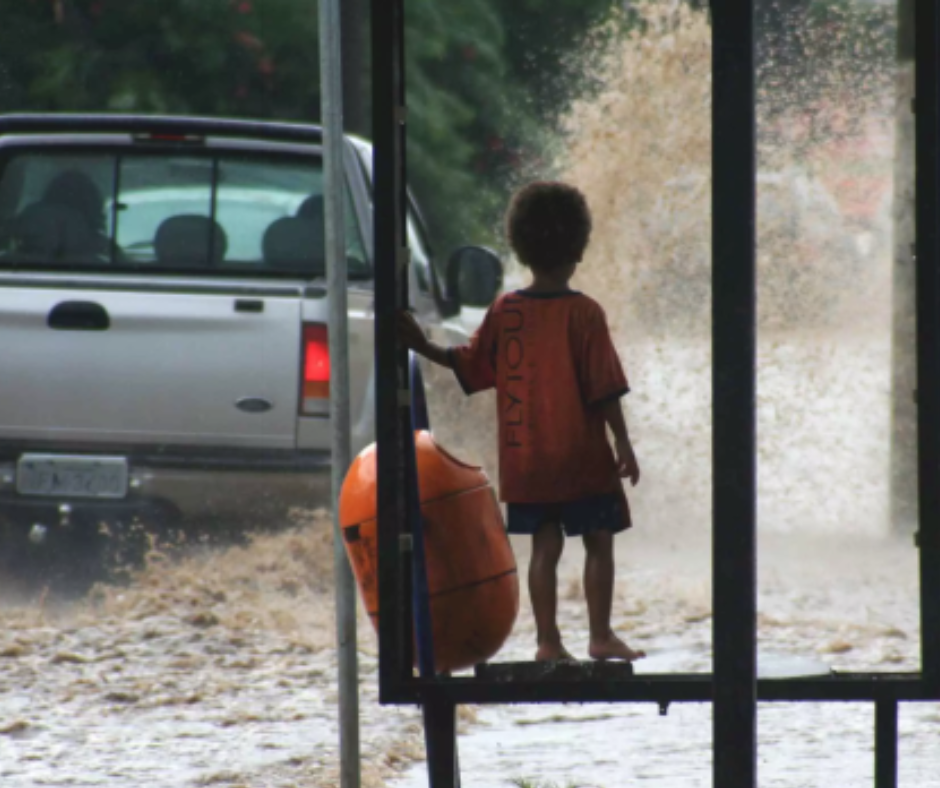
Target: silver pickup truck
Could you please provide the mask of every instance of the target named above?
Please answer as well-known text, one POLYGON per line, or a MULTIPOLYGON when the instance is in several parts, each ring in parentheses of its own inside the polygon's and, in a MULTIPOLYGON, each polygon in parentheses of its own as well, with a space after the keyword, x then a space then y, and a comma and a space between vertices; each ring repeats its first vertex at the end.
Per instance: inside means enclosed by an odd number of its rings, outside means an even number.
MULTIPOLYGON (((57 534, 141 521, 266 526, 283 520, 288 507, 327 504, 330 480, 329 365, 325 276, 321 131, 315 126, 196 118, 96 115, 0 115, 0 552, 9 554, 12 543, 54 543, 57 534)), ((345 141, 347 263, 349 279, 349 339, 354 451, 373 440, 373 260, 370 144, 349 137, 345 141)), ((444 261, 432 252, 416 205, 408 205, 412 305, 429 330, 447 343, 465 338, 501 285, 499 259, 481 247, 464 247, 444 261)))

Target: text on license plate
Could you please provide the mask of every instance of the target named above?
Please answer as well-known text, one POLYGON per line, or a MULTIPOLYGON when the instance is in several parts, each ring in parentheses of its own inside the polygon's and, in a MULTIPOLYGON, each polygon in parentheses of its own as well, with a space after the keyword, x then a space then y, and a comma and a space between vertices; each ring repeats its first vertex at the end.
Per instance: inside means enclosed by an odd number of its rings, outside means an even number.
POLYGON ((125 457, 90 457, 34 454, 21 456, 17 466, 17 491, 24 495, 77 497, 82 498, 122 498, 126 496, 128 483, 128 465, 125 457))

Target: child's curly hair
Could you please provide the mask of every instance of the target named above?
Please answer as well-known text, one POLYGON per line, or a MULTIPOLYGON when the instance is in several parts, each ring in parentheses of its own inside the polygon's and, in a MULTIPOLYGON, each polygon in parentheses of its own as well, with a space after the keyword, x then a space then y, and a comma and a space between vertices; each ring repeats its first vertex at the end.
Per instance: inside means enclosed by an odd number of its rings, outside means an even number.
POLYGON ((506 217, 506 233, 510 244, 521 263, 531 268, 549 270, 580 262, 588 243, 592 227, 591 213, 583 194, 575 187, 559 182, 537 181, 524 186, 513 195, 506 217))

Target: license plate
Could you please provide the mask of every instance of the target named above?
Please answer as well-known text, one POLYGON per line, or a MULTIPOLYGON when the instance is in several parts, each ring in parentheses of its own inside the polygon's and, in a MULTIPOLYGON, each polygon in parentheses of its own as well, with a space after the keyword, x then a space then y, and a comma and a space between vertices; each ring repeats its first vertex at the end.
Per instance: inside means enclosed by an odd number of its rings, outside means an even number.
POLYGON ((128 465, 125 457, 94 457, 32 454, 22 456, 18 461, 16 483, 18 492, 24 495, 79 498, 117 499, 126 497, 128 484, 128 465))

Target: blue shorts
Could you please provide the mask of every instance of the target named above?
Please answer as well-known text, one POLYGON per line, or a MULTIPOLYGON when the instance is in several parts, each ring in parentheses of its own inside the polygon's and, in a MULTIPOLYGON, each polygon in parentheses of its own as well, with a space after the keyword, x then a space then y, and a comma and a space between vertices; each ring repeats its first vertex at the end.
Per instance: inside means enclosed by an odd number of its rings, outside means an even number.
POLYGON ((618 533, 630 528, 630 515, 625 495, 614 493, 560 503, 507 503, 507 529, 509 533, 520 535, 533 535, 541 525, 547 522, 556 522, 561 524, 566 536, 582 536, 593 531, 608 531, 612 533, 618 533))

